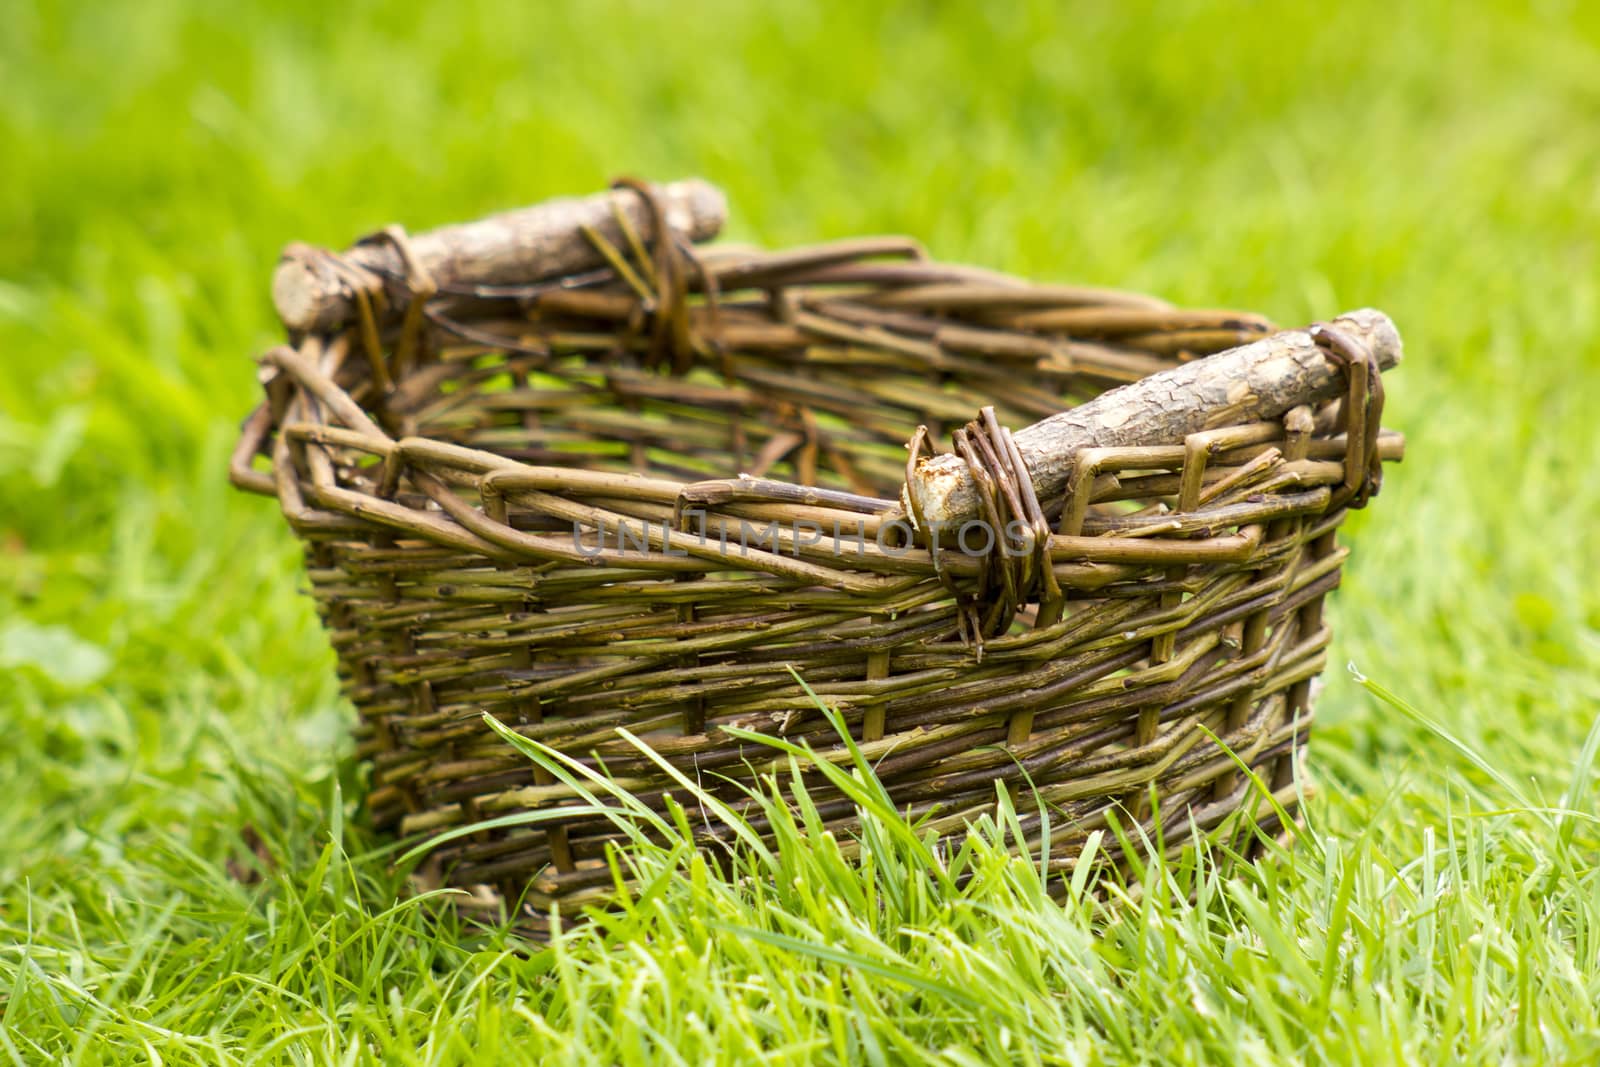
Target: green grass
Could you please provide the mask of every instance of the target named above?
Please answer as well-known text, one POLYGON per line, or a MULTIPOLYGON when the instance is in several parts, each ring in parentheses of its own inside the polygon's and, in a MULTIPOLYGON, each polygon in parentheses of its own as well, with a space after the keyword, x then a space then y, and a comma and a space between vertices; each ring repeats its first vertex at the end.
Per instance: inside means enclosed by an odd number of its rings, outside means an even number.
POLYGON ((1457 4, 1076 6, 667 3, 354 5, 300 3, 59 5, 13 0, 0 29, 0 828, 0 1057, 30 1062, 713 1062, 1484 1061, 1600 1058, 1600 485, 1600 21, 1585 4, 1457 4), (1373 303, 1399 321, 1409 362, 1389 378, 1389 422, 1411 438, 1377 505, 1350 523, 1355 556, 1335 603, 1335 653, 1311 758, 1319 786, 1299 848, 1253 868, 1225 864, 1227 841, 1101 897, 1076 884, 1065 907, 1051 904, 1028 857, 1008 858, 1005 808, 956 855, 935 853, 861 782, 864 845, 785 833, 790 848, 745 856, 735 881, 671 844, 630 854, 647 890, 627 912, 527 956, 507 934, 469 930, 406 891, 393 846, 363 829, 342 704, 291 540, 269 502, 234 495, 221 476, 237 422, 253 401, 251 355, 274 341, 266 281, 277 247, 292 237, 334 243, 397 219, 414 228, 599 185, 615 174, 709 175, 731 194, 734 237, 776 244, 870 231, 914 231, 937 253, 1047 278, 1141 287, 1186 303, 1254 308, 1294 323, 1373 303), (244 828, 259 832, 268 861, 250 860, 244 828), (1349 659, 1396 701, 1340 669, 1349 659))

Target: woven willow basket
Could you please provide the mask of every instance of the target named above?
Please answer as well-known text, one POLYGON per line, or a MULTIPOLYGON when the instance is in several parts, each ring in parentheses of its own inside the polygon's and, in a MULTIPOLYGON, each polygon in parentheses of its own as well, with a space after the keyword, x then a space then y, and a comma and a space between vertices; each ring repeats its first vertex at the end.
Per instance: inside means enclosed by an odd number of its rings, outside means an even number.
MULTIPOLYGON (((994 805, 999 784, 1028 812, 1049 805, 1055 863, 1067 866, 1091 830, 1160 815, 1168 828, 1213 828, 1256 790, 1218 738, 1292 811, 1296 758, 1312 720, 1312 687, 1330 640, 1322 609, 1346 556, 1335 535, 1346 509, 1363 505, 1403 441, 1379 428, 1379 370, 1399 358, 1399 338, 1381 313, 1360 311, 1308 331, 1279 331, 1255 314, 1181 310, 1143 295, 1046 285, 930 260, 905 238, 863 239, 775 253, 694 246, 721 226, 722 198, 702 182, 615 190, 412 237, 392 228, 340 255, 291 245, 274 284, 291 342, 262 358, 266 402, 249 418, 231 467, 237 486, 275 497, 305 548, 312 588, 360 720, 359 751, 374 767, 369 809, 379 827, 415 835, 577 802, 571 792, 494 736, 483 713, 567 755, 605 768, 656 807, 672 781, 615 731, 625 726, 684 774, 734 803, 775 753, 725 733, 730 724, 807 742, 832 760, 847 753, 792 671, 840 714, 898 804, 951 834, 994 805)), ((607 820, 580 817, 459 838, 441 849, 449 881, 492 889, 536 916, 611 893, 607 820)), ((827 824, 848 836, 855 809, 817 777, 815 796, 827 824)))

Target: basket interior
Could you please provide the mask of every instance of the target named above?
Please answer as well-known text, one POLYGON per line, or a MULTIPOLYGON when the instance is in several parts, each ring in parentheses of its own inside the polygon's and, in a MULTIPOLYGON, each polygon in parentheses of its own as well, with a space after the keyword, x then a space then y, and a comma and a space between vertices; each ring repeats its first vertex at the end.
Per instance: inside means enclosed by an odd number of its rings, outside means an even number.
POLYGON ((988 404, 1005 425, 1021 427, 1124 383, 1262 335, 1271 324, 1253 314, 1179 311, 1154 298, 1108 290, 1032 286, 988 272, 915 262, 855 261, 846 272, 825 248, 810 256, 756 257, 719 266, 734 286, 717 294, 689 293, 678 311, 686 328, 680 350, 665 352, 652 333, 651 306, 614 281, 590 289, 558 289, 528 297, 514 316, 493 305, 465 309, 470 318, 436 317, 429 341, 436 358, 404 377, 386 403, 385 419, 401 431, 535 465, 637 473, 689 483, 745 475, 893 501, 904 481, 907 441, 923 425, 937 442, 988 404), (740 276, 762 284, 738 287, 740 276))

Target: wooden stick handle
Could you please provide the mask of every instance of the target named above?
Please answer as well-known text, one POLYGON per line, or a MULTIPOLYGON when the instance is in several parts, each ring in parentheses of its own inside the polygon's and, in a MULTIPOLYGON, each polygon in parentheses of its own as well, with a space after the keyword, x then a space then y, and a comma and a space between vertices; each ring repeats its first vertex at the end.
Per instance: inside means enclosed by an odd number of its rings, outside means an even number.
MULTIPOLYGON (((1301 404, 1316 404, 1343 394, 1346 378, 1306 330, 1287 331, 1188 363, 1107 392, 1090 401, 1017 431, 1013 437, 1041 502, 1064 493, 1078 453, 1083 449, 1180 444, 1191 433, 1221 426, 1275 419, 1301 404)), ((926 523, 958 524, 981 517, 981 503, 966 461, 958 455, 944 454, 920 459, 907 483, 902 502, 911 515, 920 514, 926 523)), ((1364 309, 1343 314, 1329 324, 1371 351, 1381 370, 1400 362, 1402 344, 1393 322, 1380 311, 1364 309)))
MULTIPOLYGON (((605 262, 582 231, 589 226, 622 248, 624 239, 613 213, 619 209, 646 240, 653 235, 643 198, 634 191, 619 188, 589 197, 558 199, 463 224, 448 226, 412 236, 408 244, 416 265, 440 287, 523 284, 601 266, 605 262)), ((273 279, 273 297, 280 320, 292 331, 335 329, 353 318, 354 304, 350 283, 324 253, 305 245, 290 245, 284 252, 273 279)), ((727 217, 726 199, 718 188, 699 178, 654 187, 669 227, 693 241, 707 240, 719 232, 727 217)), ((390 242, 361 243, 339 256, 346 264, 404 278, 409 274, 398 249, 390 242)))

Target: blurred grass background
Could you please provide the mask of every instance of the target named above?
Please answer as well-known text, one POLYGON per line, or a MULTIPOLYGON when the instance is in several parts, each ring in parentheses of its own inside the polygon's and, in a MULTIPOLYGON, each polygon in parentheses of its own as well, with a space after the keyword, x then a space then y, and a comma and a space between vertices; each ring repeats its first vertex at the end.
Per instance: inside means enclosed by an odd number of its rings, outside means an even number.
MULTIPOLYGON (((1398 891, 1427 925, 1446 889, 1461 909, 1446 933, 1415 942, 1417 927, 1325 959, 1361 1010, 1327 1012, 1304 1034, 1173 984, 1111 983, 1104 1012, 1179 1011, 1185 1025, 1109 1052, 1090 1040, 1072 1056, 1407 1056, 1581 1058, 1599 1048, 1600 914, 1587 737, 1600 707, 1600 170, 1600 16, 1579 3, 1128 4, 590 3, 580 4, 60 3, 9 0, 0 46, 0 797, 0 1047, 12 1055, 140 1056, 147 1041, 173 1061, 365 1055, 450 1061, 489 1047, 400 1040, 386 986, 348 988, 359 963, 273 923, 296 887, 320 886, 319 851, 360 792, 342 737, 348 723, 290 537, 270 504, 226 488, 225 454, 256 393, 250 356, 276 340, 266 284, 278 247, 291 238, 335 245, 394 220, 415 229, 600 186, 615 175, 708 176, 730 194, 731 238, 779 245, 866 232, 913 232, 936 254, 1048 279, 1133 287, 1189 304, 1251 308, 1297 324, 1370 303, 1391 313, 1408 343, 1385 418, 1411 441, 1376 505, 1347 526, 1356 553, 1335 607, 1333 664, 1353 661, 1461 743, 1380 706, 1336 665, 1320 706, 1311 819, 1332 850, 1390 872, 1353 906, 1393 912, 1398 891), (1588 814, 1576 839, 1591 875, 1526 811, 1467 821, 1493 853, 1471 878, 1421 885, 1461 849, 1459 809, 1557 805, 1567 798, 1588 814), (245 824, 259 829, 280 870, 258 891, 227 878, 245 824), (272 959, 319 960, 327 1002, 293 986, 272 959), (1478 753, 1521 792, 1511 797, 1461 751, 1478 753)), ((503 961, 411 1010, 474 1025, 484 1041, 483 993, 536 1004, 555 1034, 591 1027, 532 973, 503 961)), ((1288 946, 1305 946, 1328 887, 1295 866, 1266 898, 1288 946)), ((409 911, 395 920, 417 976, 472 963, 409 911)), ((615 1035, 571 1056, 615 1063, 635 1048, 722 1055, 685 1037, 653 1045, 620 1008, 615 1035)), ((397 890, 381 856, 352 862, 350 890, 370 932, 397 890)), ((1261 996, 1298 1004, 1301 980, 1289 965, 1259 975, 1261 996)), ((965 1023, 915 1039, 959 1059, 965 1023)), ((873 976, 843 968, 826 980, 874 997, 873 976)), ((1183 911, 1202 938, 1239 929, 1183 911)), ((694 1013, 694 991, 658 1010, 694 1013)))

